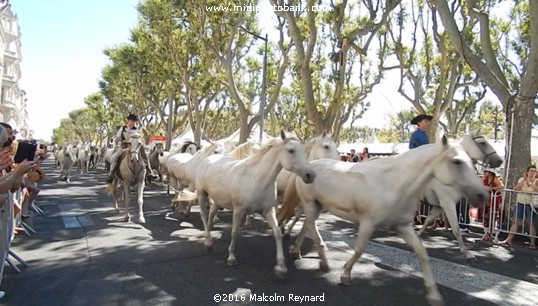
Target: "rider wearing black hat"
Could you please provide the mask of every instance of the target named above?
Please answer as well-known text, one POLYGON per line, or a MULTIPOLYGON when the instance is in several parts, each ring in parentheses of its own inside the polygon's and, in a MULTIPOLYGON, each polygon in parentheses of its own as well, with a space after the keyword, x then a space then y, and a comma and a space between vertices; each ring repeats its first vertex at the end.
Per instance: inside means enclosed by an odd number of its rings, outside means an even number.
MULTIPOLYGON (((114 173, 116 169, 117 163, 119 157, 123 153, 123 149, 127 147, 128 145, 127 141, 129 132, 137 130, 137 127, 134 125, 138 122, 138 118, 135 114, 130 114, 125 118, 128 123, 118 130, 116 137, 116 144, 121 144, 121 149, 116 146, 115 152, 111 157, 110 168, 106 182, 111 183, 113 179, 114 173)), ((155 179, 157 177, 154 175, 144 149, 142 149, 140 155, 146 165, 146 168, 148 175, 155 179)))
POLYGON ((414 125, 417 125, 418 129, 412 134, 409 144, 409 149, 413 149, 420 146, 425 144, 429 144, 429 140, 428 135, 426 131, 430 125, 430 121, 434 118, 430 115, 420 114, 412 119, 410 123, 414 125))

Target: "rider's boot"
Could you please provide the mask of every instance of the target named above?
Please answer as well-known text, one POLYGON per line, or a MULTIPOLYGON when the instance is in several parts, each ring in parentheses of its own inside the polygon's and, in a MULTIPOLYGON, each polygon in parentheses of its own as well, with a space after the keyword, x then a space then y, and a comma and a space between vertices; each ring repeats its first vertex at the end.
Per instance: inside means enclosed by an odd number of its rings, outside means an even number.
POLYGON ((112 183, 112 182, 114 178, 114 173, 116 166, 116 162, 114 161, 110 163, 110 168, 106 181, 106 183, 112 183))

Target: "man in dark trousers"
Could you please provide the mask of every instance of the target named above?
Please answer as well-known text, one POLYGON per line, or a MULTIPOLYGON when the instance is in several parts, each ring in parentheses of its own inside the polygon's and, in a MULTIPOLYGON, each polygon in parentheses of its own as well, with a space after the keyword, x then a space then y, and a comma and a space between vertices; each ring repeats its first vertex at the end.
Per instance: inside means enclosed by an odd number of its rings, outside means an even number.
POLYGON ((429 138, 427 133, 427 129, 428 129, 430 125, 430 121, 432 120, 433 116, 429 115, 421 114, 411 119, 411 124, 417 125, 417 129, 411 136, 409 144, 409 149, 413 149, 418 147, 422 145, 429 144, 429 138))

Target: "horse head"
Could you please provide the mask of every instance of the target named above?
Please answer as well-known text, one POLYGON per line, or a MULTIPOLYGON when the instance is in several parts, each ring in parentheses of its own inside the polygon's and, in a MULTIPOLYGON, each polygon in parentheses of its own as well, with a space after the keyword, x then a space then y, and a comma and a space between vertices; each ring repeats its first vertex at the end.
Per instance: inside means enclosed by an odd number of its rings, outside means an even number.
POLYGON ((131 132, 130 134, 129 132, 129 155, 132 161, 137 163, 140 159, 140 150, 143 149, 143 145, 140 139, 141 139, 141 135, 140 134, 135 132, 131 132))
POLYGON ((312 160, 324 158, 338 159, 339 156, 336 143, 332 139, 331 135, 324 131, 323 134, 313 138, 308 141, 306 145, 306 149, 307 155, 309 160, 312 160))
POLYGON ((186 141, 182 146, 180 150, 180 153, 188 153, 192 155, 196 154, 197 151, 200 150, 200 146, 194 142, 192 141, 186 141))
POLYGON ((164 151, 163 144, 161 143, 157 143, 156 145, 155 143, 154 149, 153 147, 152 153, 155 152, 160 156, 163 156, 164 155, 164 151))
POLYGON ((491 146, 485 137, 479 132, 475 133, 468 134, 461 138, 460 143, 471 158, 476 161, 477 160, 483 162, 487 166, 495 168, 500 166, 503 162, 503 160, 498 154, 495 149, 491 146))
MULTIPOLYGON (((479 203, 485 201, 487 196, 482 183, 475 174, 472 160, 462 145, 456 142, 449 141, 447 137, 443 135, 442 142, 443 148, 441 153, 437 153, 434 160, 433 171, 434 177, 441 183, 455 190, 461 191, 471 202, 479 203)), ((417 150, 426 147, 422 150, 428 150, 429 146, 422 146, 413 150, 417 150)))
POLYGON ((281 138, 270 139, 263 144, 258 153, 248 158, 247 162, 255 163, 260 162, 265 162, 264 154, 265 155, 273 149, 278 149, 278 161, 283 168, 296 174, 302 178, 305 183, 311 183, 314 181, 315 175, 308 161, 304 146, 301 142, 300 139, 293 134, 287 134, 283 131, 281 131, 281 138))

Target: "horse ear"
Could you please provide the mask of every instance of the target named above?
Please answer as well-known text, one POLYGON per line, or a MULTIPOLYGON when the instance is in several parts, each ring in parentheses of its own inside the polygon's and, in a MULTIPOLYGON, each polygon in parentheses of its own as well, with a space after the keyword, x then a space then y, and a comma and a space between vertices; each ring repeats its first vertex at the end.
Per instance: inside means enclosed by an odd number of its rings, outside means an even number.
POLYGON ((442 140, 443 146, 447 146, 448 144, 448 139, 446 135, 443 135, 442 140))
POLYGON ((327 130, 324 130, 322 136, 324 139, 327 135, 327 130))
POLYGON ((476 132, 475 136, 479 136, 483 134, 482 128, 478 128, 480 129, 476 132))
POLYGON ((286 139, 286 135, 284 131, 285 130, 281 130, 281 136, 282 140, 285 140, 286 139))

